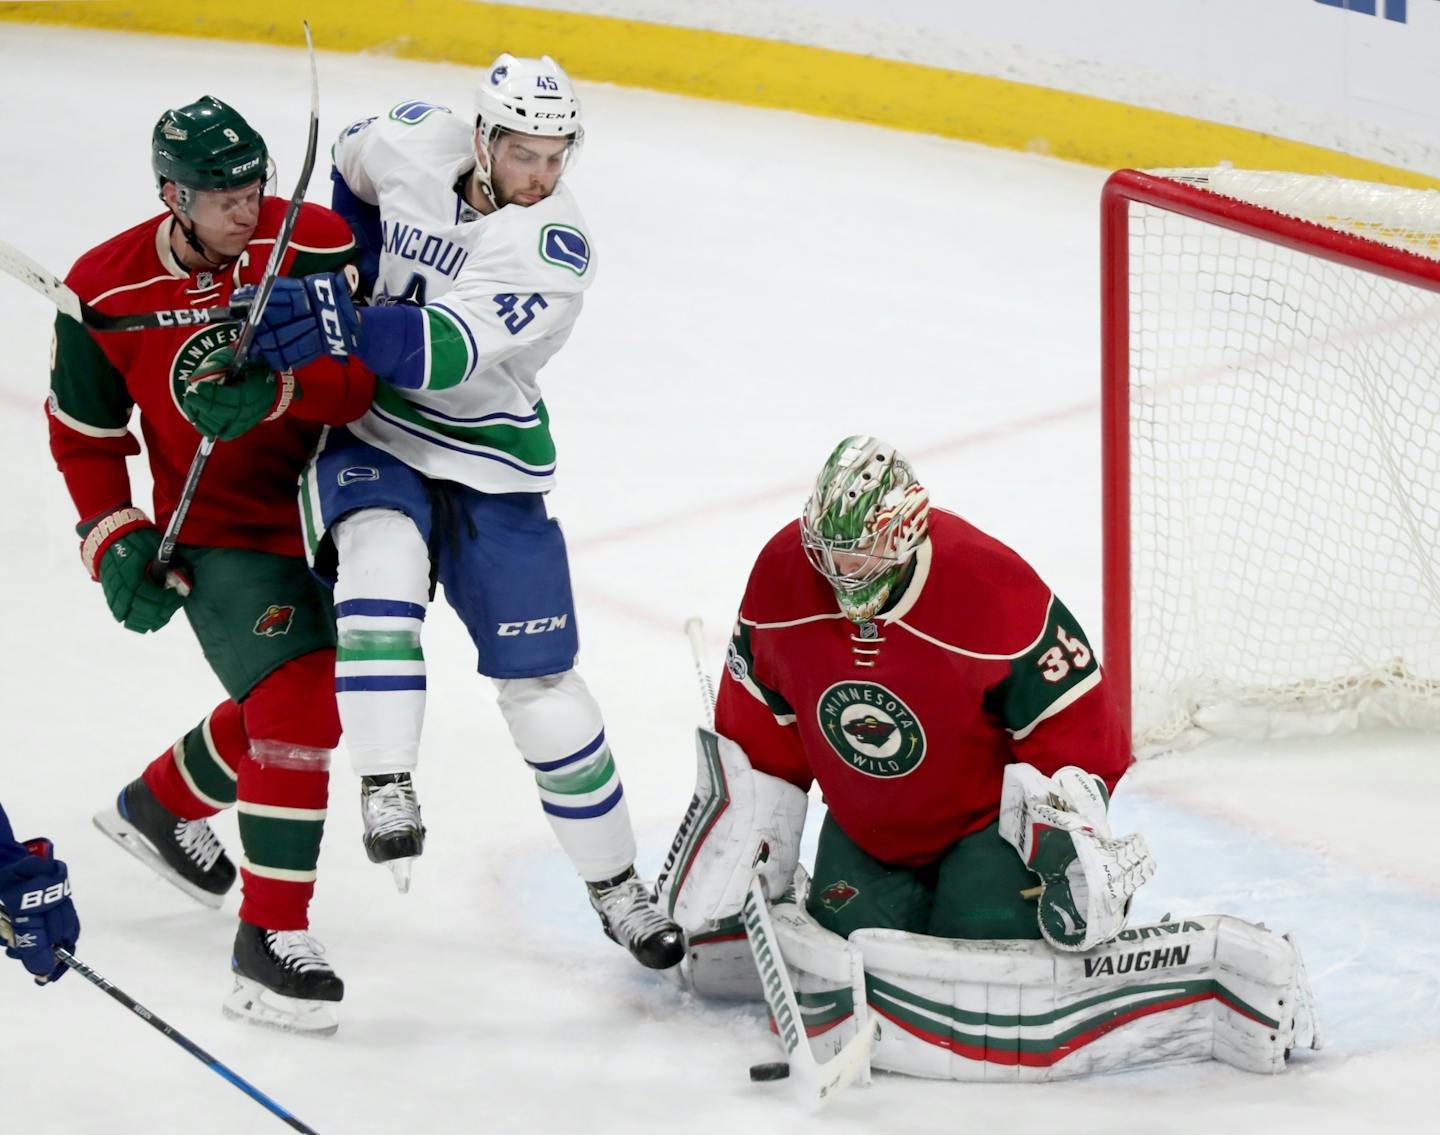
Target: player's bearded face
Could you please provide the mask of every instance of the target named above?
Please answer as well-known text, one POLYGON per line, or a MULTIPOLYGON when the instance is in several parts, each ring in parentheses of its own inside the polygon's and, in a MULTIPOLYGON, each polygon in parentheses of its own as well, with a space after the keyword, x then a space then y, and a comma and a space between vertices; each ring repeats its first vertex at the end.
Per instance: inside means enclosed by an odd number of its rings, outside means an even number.
POLYGON ((206 248, 222 257, 233 258, 243 251, 253 235, 258 223, 264 188, 263 183, 258 180, 248 185, 224 190, 201 190, 194 193, 187 214, 196 236, 206 248))
POLYGON ((552 194, 566 166, 572 144, 570 139, 525 137, 507 134, 499 137, 493 147, 491 182, 498 207, 513 203, 523 206, 532 205, 552 194))

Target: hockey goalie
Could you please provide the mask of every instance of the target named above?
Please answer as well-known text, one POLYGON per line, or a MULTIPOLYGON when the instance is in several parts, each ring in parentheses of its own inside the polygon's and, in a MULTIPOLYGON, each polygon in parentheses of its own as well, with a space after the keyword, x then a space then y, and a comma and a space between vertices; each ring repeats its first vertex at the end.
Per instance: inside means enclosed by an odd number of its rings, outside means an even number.
POLYGON ((821 1063, 861 1033, 876 1036, 870 1062, 878 1069, 957 1080, 1048 1080, 1159 1063, 1213 1058, 1259 1074, 1282 1071, 1292 1049, 1320 1045, 1303 961, 1291 939, 1231 916, 1180 918, 1126 928, 1130 898, 1153 873, 1154 861, 1141 835, 1114 836, 1107 815, 1110 794, 1131 760, 1124 730, 1095 655, 1075 618, 1018 554, 953 514, 933 507, 910 465, 894 448, 872 437, 850 437, 834 448, 799 518, 770 539, 752 570, 727 654, 713 729, 698 731, 698 785, 658 884, 663 903, 687 932, 689 978, 698 993, 758 997, 760 984, 739 915, 754 878, 760 882, 812 1054, 821 1063), (828 806, 809 876, 797 861, 811 783, 818 783, 828 806))

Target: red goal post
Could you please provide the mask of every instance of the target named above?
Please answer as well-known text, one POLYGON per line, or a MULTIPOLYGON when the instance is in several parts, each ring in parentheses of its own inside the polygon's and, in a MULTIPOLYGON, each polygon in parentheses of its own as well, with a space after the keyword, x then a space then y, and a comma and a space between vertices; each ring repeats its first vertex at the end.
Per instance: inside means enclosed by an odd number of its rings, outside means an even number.
POLYGON ((1253 737, 1339 730, 1374 720, 1436 729, 1440 722, 1440 300, 1440 194, 1340 179, 1217 168, 1212 170, 1118 171, 1102 191, 1102 386, 1105 657, 1139 753, 1181 747, 1215 734, 1253 737))

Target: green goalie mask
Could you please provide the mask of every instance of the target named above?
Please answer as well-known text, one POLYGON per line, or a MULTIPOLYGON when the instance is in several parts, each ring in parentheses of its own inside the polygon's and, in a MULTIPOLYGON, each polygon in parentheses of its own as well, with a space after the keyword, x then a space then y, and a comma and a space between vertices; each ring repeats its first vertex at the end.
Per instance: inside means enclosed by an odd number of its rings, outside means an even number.
POLYGON ((916 478, 910 465, 892 446, 869 436, 853 436, 840 442, 821 469, 801 518, 801 539, 809 561, 829 582, 846 617, 858 623, 868 622, 885 606, 907 565, 928 533, 929 494, 916 478))
POLYGON ((152 133, 152 165, 159 190, 168 182, 175 183, 178 207, 188 216, 197 191, 235 189, 256 181, 267 182, 270 175, 269 155, 264 140, 235 109, 208 95, 188 105, 164 112, 152 133))

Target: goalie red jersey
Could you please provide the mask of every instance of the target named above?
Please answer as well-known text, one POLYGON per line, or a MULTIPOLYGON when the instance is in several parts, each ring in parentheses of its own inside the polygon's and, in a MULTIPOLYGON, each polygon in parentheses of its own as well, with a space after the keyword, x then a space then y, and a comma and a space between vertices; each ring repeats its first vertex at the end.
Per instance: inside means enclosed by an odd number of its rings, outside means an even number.
POLYGON ((804 555, 798 523, 791 523, 770 540, 752 570, 730 647, 716 711, 716 729, 742 746, 755 768, 806 788, 818 780, 833 819, 860 848, 886 864, 916 866, 932 861, 957 840, 997 820, 1004 767, 1017 760, 1048 774, 1073 764, 1102 776, 1112 788, 1131 760, 1123 727, 1096 658, 1076 620, 1018 554, 952 513, 931 509, 929 538, 915 552, 913 573, 889 608, 867 623, 853 623, 837 609, 835 593, 804 555))
MULTIPOLYGON (((155 522, 163 529, 172 513, 201 437, 179 408, 189 376, 204 359, 237 335, 237 323, 99 334, 62 315, 57 318, 48 411, 52 452, 82 519, 98 515, 132 499, 124 459, 141 451, 128 423, 137 405, 154 485, 155 522)), ((251 548, 294 557, 303 554, 297 506, 297 477, 314 449, 323 423, 341 424, 362 414, 368 405, 375 381, 362 364, 327 361, 308 369, 303 385, 285 415, 215 447, 185 523, 183 539, 186 544, 251 548)), ((110 315, 226 305, 235 287, 260 280, 288 203, 272 196, 263 201, 258 224, 245 252, 224 270, 191 272, 179 264, 170 248, 171 213, 145 221, 82 256, 65 280, 82 300, 110 315)), ((281 271, 290 276, 339 269, 355 252, 346 222, 325 208, 304 205, 281 271)))

